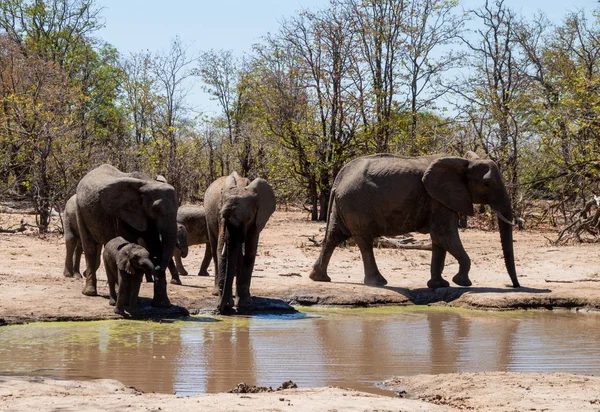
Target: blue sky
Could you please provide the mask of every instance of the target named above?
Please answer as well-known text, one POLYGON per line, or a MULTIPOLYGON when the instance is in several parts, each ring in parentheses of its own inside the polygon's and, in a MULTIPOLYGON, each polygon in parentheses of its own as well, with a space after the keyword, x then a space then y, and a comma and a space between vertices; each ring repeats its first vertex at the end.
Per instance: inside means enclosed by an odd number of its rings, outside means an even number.
MULTIPOLYGON (((97 0, 97 5, 103 8, 102 15, 105 21, 105 27, 96 35, 114 46, 123 54, 145 50, 157 51, 168 47, 169 40, 178 35, 190 47, 190 51, 198 51, 211 49, 231 49, 238 55, 250 52, 252 45, 269 32, 276 32, 283 17, 294 15, 296 11, 306 8, 313 10, 327 6, 330 0, 131 0, 97 0)), ((596 0, 505 0, 505 4, 521 14, 530 17, 538 10, 542 10, 554 21, 559 21, 569 11, 580 9, 591 9, 598 6, 596 0)), ((197 84, 188 97, 198 109, 209 113, 218 109, 197 84)), ((478 8, 484 4, 484 0, 461 0, 461 7, 465 9, 478 8)))

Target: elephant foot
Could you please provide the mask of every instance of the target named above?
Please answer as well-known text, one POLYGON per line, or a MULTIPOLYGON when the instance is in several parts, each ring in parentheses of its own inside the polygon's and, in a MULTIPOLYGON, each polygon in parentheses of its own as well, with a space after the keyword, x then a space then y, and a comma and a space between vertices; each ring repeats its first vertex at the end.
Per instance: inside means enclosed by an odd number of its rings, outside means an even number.
POLYGON ((152 302, 152 306, 157 307, 163 308, 167 308, 171 306, 170 302, 168 298, 169 297, 163 296, 165 297, 161 297, 157 298, 158 297, 153 298, 152 302))
POLYGON ((384 286, 388 283, 386 279, 379 273, 375 274, 377 275, 369 276, 365 276, 364 280, 364 284, 370 286, 384 286))
POLYGON ((220 291, 218 286, 214 286, 211 293, 214 296, 218 296, 220 295, 220 291))
POLYGON ((116 300, 112 298, 110 298, 109 303, 110 306, 115 306, 116 304, 116 300))
POLYGON ((116 314, 123 316, 125 316, 125 312, 123 308, 121 308, 115 307, 114 312, 116 314))
POLYGON ((180 285, 182 285, 181 280, 178 278, 172 278, 170 281, 171 284, 180 285))
POLYGON ((75 271, 73 275, 73 277, 79 278, 83 278, 83 276, 79 271, 75 271))
POLYGON ((472 283, 468 277, 468 275, 464 275, 458 274, 453 277, 452 281, 457 285, 467 287, 472 285, 472 283))
POLYGON ((253 309, 254 308, 254 304, 253 300, 251 296, 247 296, 245 297, 239 297, 238 300, 237 305, 238 311, 248 311, 253 309))
POLYGON ((178 271, 179 276, 188 276, 189 274, 188 272, 184 270, 185 271, 178 271))
POLYGON ((198 276, 207 277, 209 276, 209 274, 207 270, 205 270, 201 271, 203 270, 199 271, 198 276))
POLYGON ((81 293, 87 296, 97 296, 97 290, 95 286, 87 285, 86 285, 81 293))
POLYGON ((316 269, 318 268, 313 268, 309 276, 310 279, 314 281, 325 282, 331 282, 331 278, 323 271, 316 269))
POLYGON ((449 282, 440 277, 439 279, 430 279, 427 283, 428 288, 435 289, 443 287, 449 287, 449 282))
POLYGON ((72 273, 65 269, 63 273, 63 276, 68 278, 72 278, 74 277, 74 273, 72 273))
POLYGON ((222 311, 220 308, 220 304, 219 303, 217 311, 218 310, 220 314, 228 314, 232 312, 233 311, 234 303, 233 297, 231 297, 224 307, 222 311))

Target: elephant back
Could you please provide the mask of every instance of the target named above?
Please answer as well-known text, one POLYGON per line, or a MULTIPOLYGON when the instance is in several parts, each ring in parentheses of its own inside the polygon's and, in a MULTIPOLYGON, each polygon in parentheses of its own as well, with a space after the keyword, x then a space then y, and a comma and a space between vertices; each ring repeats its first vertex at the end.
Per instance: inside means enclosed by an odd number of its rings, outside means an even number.
POLYGON ((193 205, 181 205, 178 210, 177 219, 178 223, 183 225, 186 229, 188 233, 188 242, 189 246, 199 244, 203 244, 208 242, 208 238, 206 217, 205 208, 201 206, 193 205))

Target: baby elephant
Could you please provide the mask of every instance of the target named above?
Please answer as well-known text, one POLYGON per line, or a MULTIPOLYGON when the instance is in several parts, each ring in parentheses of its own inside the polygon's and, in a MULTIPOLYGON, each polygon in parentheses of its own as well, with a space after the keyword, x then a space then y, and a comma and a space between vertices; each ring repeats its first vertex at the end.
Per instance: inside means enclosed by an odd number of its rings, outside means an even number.
MULTIPOLYGON (((183 226, 183 229, 187 235, 187 246, 201 245, 206 244, 204 257, 197 276, 209 276, 207 269, 212 258, 212 254, 209 243, 205 212, 204 207, 192 205, 183 205, 178 208, 177 219, 178 225, 183 226)), ((187 254, 187 249, 185 249, 177 248, 173 254, 173 258, 175 262, 175 267, 172 266, 173 261, 169 267, 172 274, 175 272, 179 275, 185 276, 189 274, 184 267, 181 258, 185 258, 187 254)))
POLYGON ((140 287, 145 273, 153 277, 155 269, 150 257, 149 252, 143 247, 137 244, 129 242, 121 237, 116 237, 108 242, 105 246, 103 254, 103 258, 109 286, 110 296, 110 305, 115 305, 115 313, 124 315, 124 309, 127 304, 129 313, 134 313, 137 309, 137 303, 140 287), (120 286, 117 294, 115 285, 120 286))

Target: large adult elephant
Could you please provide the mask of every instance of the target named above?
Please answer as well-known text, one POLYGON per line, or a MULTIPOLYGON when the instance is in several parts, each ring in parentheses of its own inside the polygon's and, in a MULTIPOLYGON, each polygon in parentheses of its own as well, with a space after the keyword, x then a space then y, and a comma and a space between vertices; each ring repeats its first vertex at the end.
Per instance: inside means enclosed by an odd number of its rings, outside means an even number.
POLYGON ((89 172, 77 185, 77 215, 79 231, 87 265, 85 272, 86 282, 82 293, 86 295, 97 295, 96 272, 100 263, 100 254, 102 246, 115 237, 120 236, 131 242, 143 239, 157 267, 155 275, 153 305, 165 307, 170 305, 167 294, 165 272, 177 243, 177 223, 176 218, 178 205, 175 189, 167 183, 152 180, 135 173, 130 174, 124 173, 112 166, 105 164, 89 172))
POLYGON ((511 204, 499 169, 493 161, 476 158, 468 159, 444 156, 404 157, 387 154, 380 154, 353 159, 341 169, 334 182, 329 204, 327 229, 320 254, 309 277, 316 281, 331 281, 326 270, 335 246, 353 236, 362 254, 365 275, 364 284, 383 287, 387 282, 378 269, 373 252, 373 239, 378 236, 392 236, 414 231, 430 234, 433 246, 431 264, 431 278, 426 284, 431 288, 446 287, 450 284, 441 277, 447 251, 459 262, 459 270, 452 282, 462 286, 470 286, 471 282, 468 276, 471 262, 461 243, 458 230, 458 214, 473 215, 473 203, 489 204, 497 215, 505 264, 514 287, 519 287, 514 262, 512 234, 512 213, 511 204))
POLYGON ((250 292, 250 286, 260 233, 275 210, 275 198, 272 188, 265 180, 258 178, 250 183, 248 179, 241 177, 234 172, 228 176, 219 178, 207 188, 204 199, 209 240, 211 249, 215 263, 215 289, 213 293, 219 296, 218 310, 222 314, 233 305, 232 285, 234 276, 236 277, 236 294, 238 298, 237 304, 238 310, 247 310, 253 308, 253 301, 250 292))

